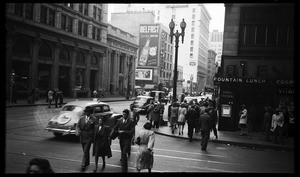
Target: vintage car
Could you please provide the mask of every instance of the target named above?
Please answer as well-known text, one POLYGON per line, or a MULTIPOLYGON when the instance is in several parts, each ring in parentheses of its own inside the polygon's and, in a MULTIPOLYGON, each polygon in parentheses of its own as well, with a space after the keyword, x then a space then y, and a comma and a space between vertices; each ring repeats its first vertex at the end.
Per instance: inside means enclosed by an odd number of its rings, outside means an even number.
POLYGON ((90 101, 72 101, 63 106, 59 114, 51 118, 46 128, 47 131, 53 132, 54 136, 59 137, 57 136, 61 136, 64 134, 75 134, 76 130, 76 125, 78 122, 79 118, 83 115, 84 115, 84 109, 88 106, 92 107, 93 111, 92 115, 96 117, 98 122, 99 117, 103 117, 107 120, 103 124, 107 125, 111 130, 116 123, 118 119, 122 117, 122 114, 120 114, 114 113, 108 104, 104 102, 90 101))
POLYGON ((200 97, 194 97, 188 96, 184 98, 184 102, 185 101, 188 103, 190 103, 190 101, 194 101, 192 102, 197 103, 200 101, 199 98, 200 97))
POLYGON ((137 96, 133 102, 133 103, 130 104, 130 109, 131 111, 135 111, 139 113, 140 114, 147 114, 147 109, 149 105, 151 100, 154 100, 154 98, 150 96, 137 96))

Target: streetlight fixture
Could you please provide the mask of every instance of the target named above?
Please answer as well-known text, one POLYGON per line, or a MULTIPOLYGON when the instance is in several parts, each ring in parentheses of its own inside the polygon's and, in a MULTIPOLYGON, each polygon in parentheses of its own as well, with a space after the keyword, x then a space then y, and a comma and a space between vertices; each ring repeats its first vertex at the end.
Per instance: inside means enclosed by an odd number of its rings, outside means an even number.
POLYGON ((169 24, 170 31, 171 43, 172 43, 173 36, 175 36, 175 60, 174 69, 173 86, 173 100, 174 102, 177 98, 177 92, 176 94, 177 88, 177 81, 178 75, 177 71, 178 59, 178 49, 179 37, 182 36, 182 44, 184 41, 184 39, 186 24, 183 18, 182 22, 180 24, 181 30, 182 30, 180 34, 177 29, 176 33, 174 33, 175 24, 172 18, 171 21, 169 24))

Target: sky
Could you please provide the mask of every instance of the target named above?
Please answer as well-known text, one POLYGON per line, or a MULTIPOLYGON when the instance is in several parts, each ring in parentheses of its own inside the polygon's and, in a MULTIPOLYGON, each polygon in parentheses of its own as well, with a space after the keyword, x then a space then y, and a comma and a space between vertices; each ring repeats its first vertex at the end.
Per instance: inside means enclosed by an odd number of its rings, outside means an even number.
MULTIPOLYGON (((223 32, 224 26, 224 22, 225 8, 224 4, 220 3, 206 3, 204 4, 210 15, 212 19, 211 18, 209 30, 211 32, 214 30, 218 30, 219 32, 223 32)), ((114 12, 114 8, 111 7, 112 4, 109 4, 108 8, 109 18, 110 18, 110 13, 112 13, 114 12)), ((110 19, 108 20, 110 21, 110 19)))

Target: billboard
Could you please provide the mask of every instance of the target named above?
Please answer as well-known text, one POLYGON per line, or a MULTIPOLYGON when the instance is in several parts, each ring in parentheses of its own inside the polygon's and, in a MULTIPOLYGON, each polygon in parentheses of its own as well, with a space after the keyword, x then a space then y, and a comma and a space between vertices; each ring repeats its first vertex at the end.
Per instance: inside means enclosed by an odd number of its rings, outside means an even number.
POLYGON ((157 67, 158 63, 158 56, 159 52, 158 52, 159 32, 159 24, 142 24, 140 25, 139 36, 140 54, 138 60, 138 66, 148 66, 157 67))
POLYGON ((153 69, 135 69, 135 80, 145 80, 152 81, 153 75, 153 69))

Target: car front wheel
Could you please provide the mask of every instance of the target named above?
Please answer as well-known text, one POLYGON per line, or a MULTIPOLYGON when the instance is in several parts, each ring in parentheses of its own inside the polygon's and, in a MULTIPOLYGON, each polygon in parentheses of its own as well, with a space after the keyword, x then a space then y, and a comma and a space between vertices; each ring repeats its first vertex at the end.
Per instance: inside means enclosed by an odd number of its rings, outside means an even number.
POLYGON ((64 134, 62 133, 55 132, 53 133, 55 137, 60 137, 64 134))

